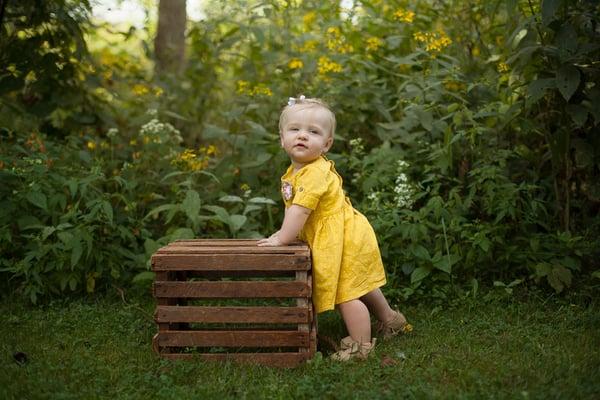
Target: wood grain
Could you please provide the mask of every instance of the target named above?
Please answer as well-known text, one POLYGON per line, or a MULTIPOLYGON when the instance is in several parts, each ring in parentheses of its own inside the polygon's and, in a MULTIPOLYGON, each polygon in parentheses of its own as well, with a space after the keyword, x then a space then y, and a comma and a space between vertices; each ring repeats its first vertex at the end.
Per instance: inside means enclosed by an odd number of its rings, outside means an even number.
POLYGON ((156 281, 153 286, 153 290, 154 296, 158 298, 167 297, 190 298, 213 298, 217 299, 236 298, 274 298, 297 297, 306 298, 310 296, 309 286, 306 282, 296 281, 224 281, 180 282, 156 281))
POLYGON ((231 347, 309 347, 309 336, 308 332, 289 331, 241 331, 223 330, 221 331, 180 331, 160 332, 158 335, 158 345, 161 347, 189 347, 193 346, 206 347, 210 346, 231 347))
POLYGON ((155 313, 155 319, 157 323, 172 323, 183 322, 192 323, 196 322, 207 323, 276 323, 282 324, 291 323, 309 323, 312 312, 308 308, 298 307, 214 307, 192 306, 183 307, 177 306, 157 306, 155 313))

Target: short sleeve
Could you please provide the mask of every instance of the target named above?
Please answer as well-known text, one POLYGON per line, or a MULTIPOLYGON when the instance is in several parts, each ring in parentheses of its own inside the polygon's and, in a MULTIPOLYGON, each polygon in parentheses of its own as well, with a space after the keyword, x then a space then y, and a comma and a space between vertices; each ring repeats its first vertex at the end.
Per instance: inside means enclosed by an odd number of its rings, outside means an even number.
POLYGON ((302 206, 315 211, 320 199, 326 191, 328 186, 327 179, 327 172, 315 167, 315 166, 310 165, 303 168, 297 173, 294 186, 294 196, 292 202, 294 204, 302 206))

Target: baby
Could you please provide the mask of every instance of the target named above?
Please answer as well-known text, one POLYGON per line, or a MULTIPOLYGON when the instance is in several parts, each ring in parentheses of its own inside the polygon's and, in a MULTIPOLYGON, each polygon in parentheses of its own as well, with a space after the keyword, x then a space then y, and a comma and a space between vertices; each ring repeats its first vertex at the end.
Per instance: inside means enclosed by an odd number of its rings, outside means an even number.
POLYGON ((281 114, 279 124, 281 145, 291 159, 291 164, 281 179, 281 190, 286 209, 281 229, 269 237, 258 242, 258 246, 280 246, 289 244, 298 238, 308 243, 311 249, 314 284, 313 301, 317 313, 338 308, 350 335, 341 341, 341 349, 331 357, 336 360, 365 359, 374 347, 376 339, 371 337, 370 311, 379 319, 378 329, 385 339, 408 330, 410 326, 401 312, 392 310, 380 289, 387 282, 375 234, 366 217, 353 208, 342 187, 342 179, 335 169, 333 162, 324 156, 333 144, 336 122, 335 115, 323 101, 301 97, 297 99, 291 98, 281 114))

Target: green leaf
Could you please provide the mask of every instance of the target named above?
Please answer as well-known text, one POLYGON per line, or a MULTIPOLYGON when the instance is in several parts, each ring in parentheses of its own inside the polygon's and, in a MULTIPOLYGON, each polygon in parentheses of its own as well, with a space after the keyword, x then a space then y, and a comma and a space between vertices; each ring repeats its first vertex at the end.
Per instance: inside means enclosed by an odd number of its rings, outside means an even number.
POLYGON ((179 209, 179 205, 173 204, 164 204, 153 209, 143 218, 146 219, 153 216, 153 215, 158 214, 161 212, 169 210, 169 211, 174 209, 177 210, 179 209))
POLYGON ((569 114, 575 123, 578 127, 582 127, 585 123, 587 119, 588 113, 587 109, 581 105, 575 104, 568 104, 566 109, 569 114))
POLYGON ((569 57, 576 52, 577 48, 577 33, 574 27, 571 24, 567 23, 561 27, 555 38, 555 43, 559 50, 561 57, 561 61, 569 57))
POLYGON ((528 106, 535 104, 536 102, 544 96, 547 89, 556 88, 556 79, 552 78, 547 78, 545 79, 539 79, 530 83, 528 86, 528 92, 529 96, 526 101, 528 106))
POLYGON ((225 196, 221 196, 223 197, 219 198, 219 201, 226 202, 243 202, 243 199, 238 196, 231 195, 227 195, 225 196))
POLYGON ((600 279, 600 270, 598 270, 594 272, 590 275, 594 278, 600 279))
POLYGON ((572 275, 570 270, 561 265, 554 265, 547 277, 548 282, 557 293, 561 293, 565 286, 571 286, 572 275))
POLYGON ((189 228, 179 228, 169 235, 170 242, 171 241, 179 240, 182 239, 194 239, 195 237, 194 232, 189 228))
POLYGON ((52 226, 46 226, 42 231, 42 240, 46 240, 50 235, 56 231, 56 228, 52 226))
POLYGON ((273 200, 269 198, 261 197, 254 197, 250 199, 249 198, 249 203, 258 204, 264 204, 277 205, 277 203, 273 200))
POLYGON ((150 281, 154 280, 155 276, 155 273, 151 271, 144 271, 139 273, 133 277, 132 282, 136 283, 137 282, 150 281))
POLYGON ((556 71, 556 84, 560 92, 565 100, 568 101, 572 96, 575 92, 580 82, 580 73, 578 69, 572 65, 564 65, 556 71))
POLYGON ((194 190, 189 190, 186 192, 186 196, 181 206, 186 215, 193 221, 197 220, 201 206, 201 202, 200 197, 198 192, 194 190))
POLYGON ((235 214, 230 216, 230 220, 229 225, 233 233, 237 232, 245 223, 247 220, 247 216, 235 214))
POLYGON ((411 277, 411 283, 413 284, 418 282, 422 280, 430 274, 431 272, 430 270, 424 267, 418 267, 412 272, 411 277))
POLYGON ((109 202, 105 200, 106 201, 102 201, 101 205, 104 212, 110 224, 114 223, 113 222, 113 210, 112 206, 109 202))
POLYGON ((450 274, 452 266, 461 258, 456 254, 444 255, 442 256, 440 252, 440 257, 434 257, 435 261, 432 263, 435 268, 450 274))
POLYGON ((83 252, 82 246, 80 240, 78 239, 74 239, 76 240, 72 240, 71 245, 72 249, 70 263, 71 263, 71 267, 74 267, 79 261, 83 252))
POLYGON ((251 168, 261 166, 271 159, 274 155, 267 153, 259 153, 254 160, 244 163, 240 166, 243 168, 251 168))
POLYGON ((427 261, 431 260, 431 257, 427 249, 422 246, 422 245, 417 244, 413 246, 412 246, 411 250, 413 254, 414 255, 418 258, 423 260, 427 260, 427 261))
POLYGON ((218 219, 224 223, 228 224, 229 222, 229 214, 226 209, 222 207, 211 205, 206 205, 208 206, 203 206, 203 208, 213 212, 218 219))
POLYGON ((515 36, 513 39, 512 44, 513 49, 516 49, 522 40, 524 38, 525 38, 528 32, 528 30, 526 29, 521 29, 515 36))
POLYGON ((545 26, 549 25, 554 19, 555 14, 561 4, 561 0, 543 0, 541 7, 542 21, 545 26))
POLYGON ((44 193, 38 192, 39 191, 34 191, 32 192, 28 192, 26 196, 27 200, 32 204, 44 210, 45 211, 47 211, 47 198, 44 193))

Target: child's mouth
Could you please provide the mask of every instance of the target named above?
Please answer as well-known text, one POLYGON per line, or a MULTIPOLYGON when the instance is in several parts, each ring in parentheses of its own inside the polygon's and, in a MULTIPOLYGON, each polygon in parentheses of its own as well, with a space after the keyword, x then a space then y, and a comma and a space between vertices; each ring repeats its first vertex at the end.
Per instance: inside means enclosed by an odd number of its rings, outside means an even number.
POLYGON ((307 148, 307 146, 303 144, 296 144, 295 147, 299 147, 305 149, 307 148))

